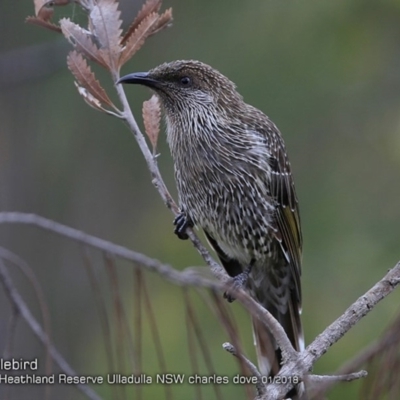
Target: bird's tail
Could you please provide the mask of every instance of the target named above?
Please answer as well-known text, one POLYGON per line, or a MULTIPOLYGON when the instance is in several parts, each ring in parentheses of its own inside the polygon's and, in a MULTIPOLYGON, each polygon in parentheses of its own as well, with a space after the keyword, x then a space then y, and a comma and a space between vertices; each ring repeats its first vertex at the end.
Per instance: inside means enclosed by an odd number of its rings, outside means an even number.
MULTIPOLYGON (((258 319, 254 317, 252 321, 253 327, 254 342, 256 350, 259 368, 261 375, 271 377, 277 375, 281 367, 282 357, 281 351, 271 334, 263 323, 258 319)), ((286 312, 279 311, 277 308, 270 304, 262 304, 278 321, 284 329, 294 348, 298 351, 304 350, 304 339, 300 316, 301 310, 297 300, 291 296, 287 304, 286 312)), ((305 400, 304 385, 300 384, 287 395, 293 400, 298 399, 305 400)))

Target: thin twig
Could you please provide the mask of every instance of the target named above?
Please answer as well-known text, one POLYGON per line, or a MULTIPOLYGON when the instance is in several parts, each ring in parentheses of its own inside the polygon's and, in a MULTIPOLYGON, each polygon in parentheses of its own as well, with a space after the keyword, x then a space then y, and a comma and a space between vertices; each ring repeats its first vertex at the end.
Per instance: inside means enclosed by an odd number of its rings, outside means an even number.
POLYGON ((49 344, 51 343, 51 330, 50 313, 45 298, 43 291, 39 282, 36 277, 36 276, 31 267, 26 261, 16 254, 5 248, 0 246, 0 258, 1 258, 16 266, 25 276, 29 281, 33 289, 39 304, 40 310, 42 315, 43 325, 45 331, 50 342, 45 345, 46 354, 45 361, 45 371, 47 375, 51 374, 52 368, 52 362, 51 358, 47 349, 49 344))
POLYGON ((235 292, 234 296, 238 300, 255 316, 263 323, 272 334, 281 350, 283 358, 286 362, 294 361, 298 359, 298 352, 295 350, 282 326, 275 318, 272 314, 257 302, 245 291, 242 289, 235 292))
POLYGON ((188 285, 213 288, 217 290, 223 290, 226 288, 216 281, 201 277, 190 270, 187 273, 178 271, 166 264, 142 254, 113 243, 88 234, 81 231, 37 215, 17 212, 0 212, 0 224, 14 224, 31 225, 47 231, 52 232, 81 244, 84 244, 113 255, 133 262, 153 272, 157 272, 170 282, 180 285, 188 285))
POLYGON ((347 382, 366 377, 368 375, 367 371, 363 370, 359 371, 348 374, 340 375, 311 375, 307 377, 307 382, 311 384, 312 385, 320 385, 328 382, 332 382, 335 383, 343 381, 347 381, 347 382))
POLYGON ((262 381, 262 377, 256 366, 246 357, 241 353, 237 351, 235 347, 230 343, 229 342, 225 342, 222 346, 228 352, 238 358, 246 365, 249 370, 253 375, 253 376, 257 378, 257 382, 255 384, 257 392, 258 397, 259 396, 263 394, 265 390, 265 386, 262 381))
POLYGON ((238 353, 236 349, 231 343, 227 342, 226 342, 222 345, 224 349, 225 350, 236 357, 240 358, 247 366, 254 376, 260 379, 262 377, 256 366, 248 359, 241 353, 238 353))
MULTIPOLYGON (((45 371, 46 375, 50 375, 53 368, 53 361, 49 353, 48 349, 51 339, 51 329, 50 314, 47 303, 46 304, 44 293, 38 280, 30 265, 18 255, 3 247, 0 247, 0 257, 4 260, 20 269, 20 270, 30 282, 37 298, 42 316, 44 330, 47 334, 49 341, 45 346, 45 371)), ((10 345, 15 337, 13 330, 17 327, 11 325, 12 321, 18 322, 19 313, 14 306, 13 309, 13 319, 10 321, 10 345)), ((51 396, 52 385, 46 385, 44 391, 44 398, 48 400, 51 396)), ((8 359, 8 356, 4 357, 8 359)))
MULTIPOLYGON (((78 374, 72 369, 64 358, 52 344, 49 344, 49 339, 46 333, 30 311, 25 302, 14 285, 5 265, 2 259, 0 257, 0 280, 4 288, 6 294, 10 302, 18 311, 21 316, 31 329, 35 335, 43 344, 48 346, 48 351, 53 359, 64 373, 68 375, 75 376, 78 374)), ((88 386, 83 384, 78 384, 75 386, 91 400, 102 400, 102 398, 88 386)))
POLYGON ((395 267, 389 270, 387 274, 368 291, 360 297, 334 322, 323 331, 306 349, 309 354, 309 358, 313 363, 321 357, 331 345, 335 343, 342 337, 362 318, 366 315, 373 309, 375 305, 393 291, 400 283, 400 261, 395 267))

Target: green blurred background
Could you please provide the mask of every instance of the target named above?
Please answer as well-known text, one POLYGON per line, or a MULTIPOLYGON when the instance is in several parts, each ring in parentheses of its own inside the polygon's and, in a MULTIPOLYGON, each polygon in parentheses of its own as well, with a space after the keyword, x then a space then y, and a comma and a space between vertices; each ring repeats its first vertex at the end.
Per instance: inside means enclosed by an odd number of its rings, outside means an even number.
MULTIPOLYGON (((123 69, 122 73, 146 70, 165 61, 177 59, 198 59, 215 67, 235 82, 247 102, 261 109, 277 124, 285 138, 294 173, 300 203, 304 240, 303 287, 303 313, 306 339, 308 343, 400 259, 400 2, 395 0, 300 1, 166 0, 163 7, 173 7, 174 26, 153 37, 123 69)), ((172 216, 163 204, 151 183, 145 163, 130 132, 121 122, 87 107, 77 92, 65 63, 69 46, 57 35, 24 22, 25 17, 33 14, 33 1, 1 0, 0 8, 0 210, 35 213, 150 255, 180 268, 204 264, 190 244, 176 239, 172 232, 172 216)), ((101 335, 89 281, 82 264, 82 252, 75 244, 29 227, 0 226, 0 244, 28 260, 42 286, 51 312, 53 336, 56 344, 78 372, 89 374, 107 372, 101 335)), ((179 363, 187 349, 181 290, 150 276, 153 307, 162 311, 159 322, 168 365, 176 372, 186 371, 187 365, 179 363)), ((383 302, 325 355, 314 368, 316 373, 330 373, 378 336, 399 311, 400 293, 395 293, 383 302)), ((41 347, 22 321, 17 330, 15 356, 29 358, 44 355, 41 347)), ((213 349, 219 374, 237 373, 237 367, 219 346, 227 338, 222 331, 213 336, 213 349)), ((164 139, 159 140, 159 164, 168 187, 175 194, 171 157, 164 139)), ((127 87, 129 99, 141 123, 141 102, 150 95, 145 88, 127 87)), ((341 384, 331 392, 329 399, 353 399, 357 396, 359 383, 341 384)), ((10 308, 0 289, 0 347, 4 347, 10 308)), ((22 294, 37 314, 38 306, 30 286, 20 274, 11 271, 22 294)), ((121 0, 121 9, 126 22, 132 19, 142 2, 121 0)), ((128 310, 132 300, 132 281, 121 276, 121 288, 128 310)), ((10 398, 42 398, 43 388, 30 389, 29 396, 19 387, 10 398)), ((216 324, 205 307, 199 307, 199 319, 211 332, 216 324)), ((84 398, 72 388, 64 388, 57 394, 57 399, 84 398)), ((60 11, 75 20, 83 14, 76 6, 60 11)), ((112 82, 106 73, 96 70, 105 87, 113 93, 112 82)), ((178 388, 175 399, 189 398, 184 388, 178 388)), ((243 399, 243 392, 231 389, 230 398, 243 399)), ((110 398, 106 387, 97 387, 99 393, 110 398)), ((157 370, 156 361, 147 360, 150 369, 157 370)), ((149 336, 145 341, 151 352, 152 344, 149 336)), ((121 275, 131 270, 122 264, 121 275)), ((249 332, 245 338, 251 349, 251 337, 249 332)), ((247 318, 238 322, 247 329, 247 318)), ((94 258, 101 265, 101 257, 93 253, 94 258)), ((108 276, 99 274, 106 284, 108 276)))

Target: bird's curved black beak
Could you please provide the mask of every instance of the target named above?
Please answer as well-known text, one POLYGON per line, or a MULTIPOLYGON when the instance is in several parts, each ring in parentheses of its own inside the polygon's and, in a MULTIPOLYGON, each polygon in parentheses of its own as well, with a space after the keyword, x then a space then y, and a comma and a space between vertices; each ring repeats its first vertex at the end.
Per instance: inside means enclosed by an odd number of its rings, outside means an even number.
POLYGON ((135 73, 132 73, 124 76, 119 79, 116 83, 118 84, 122 83, 139 84, 153 88, 157 87, 159 83, 158 81, 149 76, 150 75, 146 72, 139 72, 135 73))

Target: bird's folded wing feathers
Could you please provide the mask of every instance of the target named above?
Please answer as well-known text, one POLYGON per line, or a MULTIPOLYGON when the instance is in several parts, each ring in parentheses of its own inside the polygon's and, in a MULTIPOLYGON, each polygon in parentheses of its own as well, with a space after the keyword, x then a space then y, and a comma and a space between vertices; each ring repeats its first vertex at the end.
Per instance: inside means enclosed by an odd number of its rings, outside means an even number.
POLYGON ((277 231, 275 236, 280 243, 283 251, 292 269, 296 296, 299 304, 301 304, 301 288, 300 284, 301 266, 302 240, 298 202, 295 190, 294 183, 283 142, 278 141, 278 145, 274 147, 274 152, 270 154, 268 160, 272 170, 270 191, 271 197, 276 201, 276 217, 277 231))

